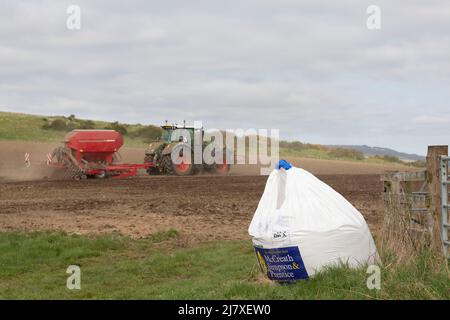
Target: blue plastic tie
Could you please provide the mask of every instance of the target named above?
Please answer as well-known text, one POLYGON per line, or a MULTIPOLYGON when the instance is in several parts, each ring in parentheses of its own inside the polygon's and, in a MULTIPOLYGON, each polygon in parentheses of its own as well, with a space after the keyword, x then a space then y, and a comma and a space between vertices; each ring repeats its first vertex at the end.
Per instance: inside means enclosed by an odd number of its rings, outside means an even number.
POLYGON ((290 170, 288 169, 292 168, 292 163, 291 165, 288 161, 284 160, 280 160, 276 166, 276 170, 277 168, 278 170, 282 168, 286 170, 290 170))

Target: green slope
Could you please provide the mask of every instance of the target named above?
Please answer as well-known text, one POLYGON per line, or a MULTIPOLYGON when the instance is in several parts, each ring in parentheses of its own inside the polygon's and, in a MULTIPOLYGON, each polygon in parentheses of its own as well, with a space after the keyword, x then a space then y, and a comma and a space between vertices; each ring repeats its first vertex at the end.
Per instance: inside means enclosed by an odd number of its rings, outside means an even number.
POLYGON ((407 263, 401 262, 391 253, 380 252, 384 262, 381 268, 381 290, 369 290, 366 285, 368 277, 365 266, 355 270, 344 266, 332 267, 309 280, 290 285, 278 285, 265 280, 258 267, 251 241, 236 241, 212 242, 187 249, 182 245, 177 230, 170 230, 152 235, 145 239, 135 240, 119 235, 85 236, 38 232, 28 233, 0 233, 0 299, 450 299, 448 264, 425 251, 407 263), (81 270, 81 290, 68 290, 65 284, 69 275, 65 272, 69 265, 78 265, 81 270))
MULTIPOLYGON (((125 140, 125 146, 132 147, 144 148, 148 143, 161 134, 161 128, 151 125, 146 126, 139 124, 124 124, 113 122, 86 120, 75 118, 71 116, 41 116, 18 113, 4 112, 0 112, 0 140, 14 140, 44 142, 61 142, 67 132, 75 128, 90 129, 109 129, 124 130, 127 132, 124 136, 125 140), (62 124, 62 129, 54 124, 62 124)), ((339 148, 330 149, 321 145, 303 143, 296 141, 292 142, 280 141, 280 157, 301 157, 317 159, 338 160, 346 160, 371 163, 386 164, 390 165, 395 164, 401 167, 407 164, 394 157, 382 158, 375 157, 365 158, 363 154, 357 151, 351 149, 339 148)), ((408 164, 411 166, 423 166, 423 163, 418 162, 408 164)))
MULTIPOLYGON (((79 128, 83 124, 92 124, 93 129, 105 129, 115 124, 111 122, 76 119, 72 120, 68 117, 60 116, 51 116, 53 117, 24 114, 20 113, 0 112, 0 140, 16 140, 25 141, 48 142, 63 142, 65 134, 74 128, 79 128), (55 120, 64 121, 68 126, 59 130, 50 128, 45 129, 45 126, 51 124, 55 120)), ((138 124, 133 125, 123 124, 119 124, 127 129, 127 133, 125 136, 125 145, 133 147, 145 147, 148 142, 148 137, 139 134, 143 128, 150 127, 157 129, 153 126, 145 126, 138 124)))

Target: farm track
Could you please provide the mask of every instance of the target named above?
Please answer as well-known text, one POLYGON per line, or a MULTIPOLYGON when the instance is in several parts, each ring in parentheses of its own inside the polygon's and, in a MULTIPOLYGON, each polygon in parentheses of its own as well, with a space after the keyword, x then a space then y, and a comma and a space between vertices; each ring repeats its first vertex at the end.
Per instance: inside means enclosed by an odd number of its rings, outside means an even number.
MULTIPOLYGON (((0 231, 21 230, 25 231, 42 230, 58 230, 70 233, 85 234, 119 233, 136 238, 141 238, 158 231, 176 229, 181 233, 180 244, 185 245, 212 240, 248 239, 247 229, 264 188, 266 176, 201 176, 185 177, 149 176, 122 180, 52 181, 42 180, 0 183, 0 231)), ((376 231, 380 226, 382 214, 382 185, 378 174, 362 174, 358 175, 319 175, 318 177, 333 187, 351 202, 364 215, 372 230, 376 231)))

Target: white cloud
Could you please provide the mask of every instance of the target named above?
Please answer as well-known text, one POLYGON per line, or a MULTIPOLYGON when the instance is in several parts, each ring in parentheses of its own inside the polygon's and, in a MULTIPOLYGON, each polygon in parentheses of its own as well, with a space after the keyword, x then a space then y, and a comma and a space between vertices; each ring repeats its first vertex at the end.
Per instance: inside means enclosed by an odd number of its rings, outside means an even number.
POLYGON ((421 115, 416 117, 415 116, 412 120, 413 124, 424 125, 433 125, 450 124, 450 116, 446 115, 434 116, 436 115, 421 115))
POLYGON ((157 1, 77 1, 82 10, 82 31, 70 31, 65 28, 66 8, 71 2, 46 0, 37 2, 5 0, 0 13, 0 104, 13 111, 44 113, 71 113, 89 118, 151 123, 160 123, 167 119, 203 120, 205 125, 211 127, 277 127, 284 138, 323 143, 373 144, 422 153, 429 141, 445 140, 442 134, 443 122, 435 117, 448 108, 449 95, 450 53, 450 5, 445 0, 426 2, 416 0, 400 3, 384 0, 377 2, 382 11, 382 30, 372 31, 366 29, 366 4, 356 0, 333 1, 317 0, 250 0, 214 2, 204 0, 188 1, 177 0, 157 1), (427 130, 415 130, 415 125, 427 130))

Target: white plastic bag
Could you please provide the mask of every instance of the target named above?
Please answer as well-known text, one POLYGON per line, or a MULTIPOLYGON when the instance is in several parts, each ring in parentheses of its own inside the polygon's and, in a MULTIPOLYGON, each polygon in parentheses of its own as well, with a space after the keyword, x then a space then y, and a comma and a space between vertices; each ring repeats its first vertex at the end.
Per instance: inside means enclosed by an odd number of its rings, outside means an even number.
POLYGON ((283 169, 275 170, 269 175, 265 189, 249 228, 249 233, 252 237, 257 257, 263 272, 267 274, 270 279, 280 281, 293 281, 310 277, 320 270, 325 266, 342 263, 347 263, 351 268, 376 263, 378 259, 377 251, 372 236, 362 215, 342 196, 329 186, 305 170, 293 167, 287 170, 283 169))

